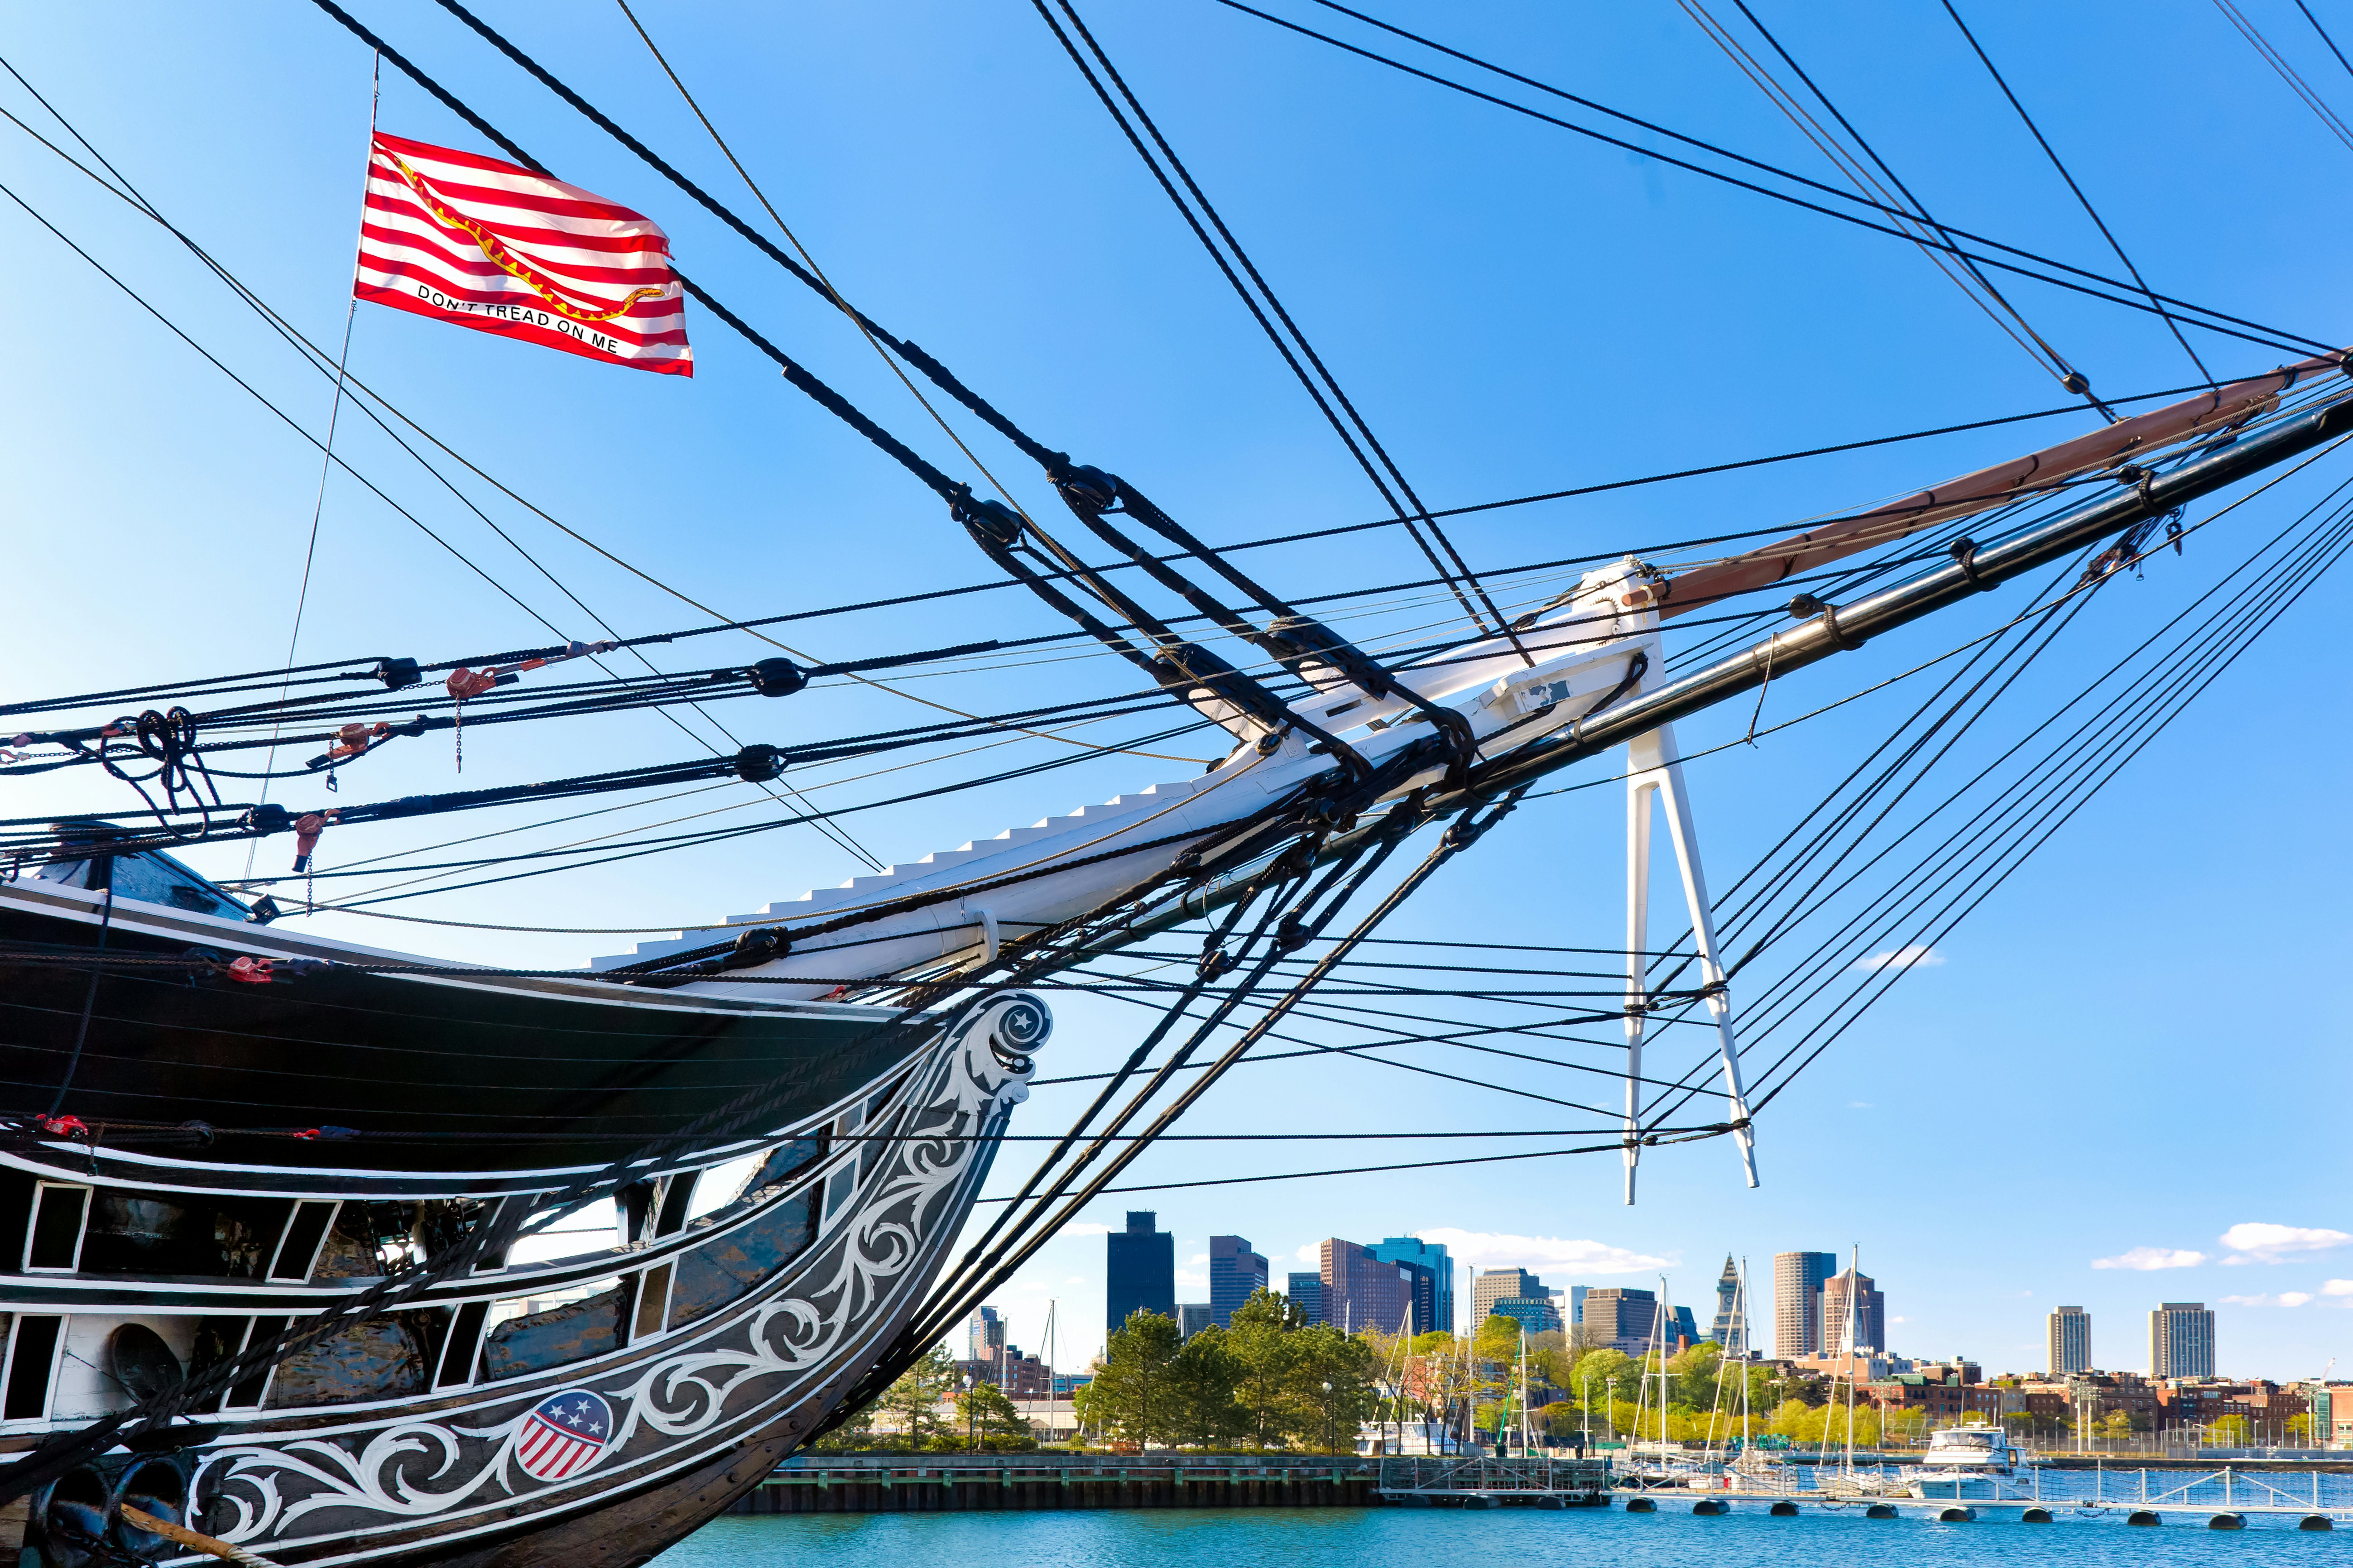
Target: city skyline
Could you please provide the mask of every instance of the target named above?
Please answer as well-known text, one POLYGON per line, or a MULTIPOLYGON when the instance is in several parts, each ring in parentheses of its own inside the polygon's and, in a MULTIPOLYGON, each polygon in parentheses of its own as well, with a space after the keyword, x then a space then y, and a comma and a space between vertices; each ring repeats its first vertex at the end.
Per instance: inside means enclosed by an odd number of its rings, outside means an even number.
MULTIPOLYGON (((1658 1292, 1646 1287, 1549 1284, 1533 1268, 1517 1265, 1484 1268, 1451 1259, 1444 1244, 1409 1235, 1367 1247, 1333 1237, 1314 1244, 1318 1268, 1287 1272, 1281 1291, 1299 1303, 1311 1321, 1355 1322, 1359 1307, 1377 1319, 1394 1314, 1409 1332, 1423 1333, 1440 1295, 1438 1264, 1468 1289, 1473 1321, 1461 1325, 1466 1332, 1490 1314, 1516 1318, 1532 1331, 1578 1327, 1589 1302, 1597 1307, 1590 1341, 1641 1353, 1660 1326, 1658 1292), (1394 1263, 1397 1257, 1426 1258, 1428 1263, 1394 1263)), ((1814 1337, 1813 1349, 1752 1352, 1767 1360, 1842 1354, 1850 1290, 1857 1297, 1851 1318, 1858 1351, 1915 1363, 1944 1361, 1892 1331, 1883 1290, 1873 1278, 1849 1267, 1826 1274, 1836 1254, 1792 1250, 1776 1253, 1776 1314, 1814 1337)), ((2163 1301, 2146 1310, 2148 1327, 2147 1365, 2105 1370, 2156 1379, 2222 1377, 2215 1312, 2202 1302, 2163 1301)), ((2016 1374, 2060 1376, 2099 1370, 2092 1352, 2090 1313, 2077 1304, 2046 1313, 2039 1359, 1978 1352, 1959 1359, 2016 1374)), ((1244 1237, 1223 1235, 1211 1238, 1212 1252, 1191 1259, 1216 1266, 1233 1306, 1265 1281, 1265 1259, 1244 1237)), ((1666 1336, 1722 1341, 1739 1286, 1740 1263, 1729 1254, 1715 1280, 1715 1309, 1704 1331, 1692 1305, 1673 1302, 1666 1336)), ((1105 1261, 1141 1247, 1169 1255, 1172 1279, 1175 1236, 1158 1229, 1154 1211, 1130 1211, 1122 1231, 1104 1233, 1105 1261)), ((977 1310, 965 1331, 976 1356, 985 1338, 1001 1346, 1008 1330, 994 1306, 977 1310)), ((1176 1302, 1173 1281, 1168 1312, 1188 1334, 1217 1321, 1212 1303, 1176 1302)), ((2291 1382, 2299 1374, 2290 1369, 2274 1375, 2291 1382)))

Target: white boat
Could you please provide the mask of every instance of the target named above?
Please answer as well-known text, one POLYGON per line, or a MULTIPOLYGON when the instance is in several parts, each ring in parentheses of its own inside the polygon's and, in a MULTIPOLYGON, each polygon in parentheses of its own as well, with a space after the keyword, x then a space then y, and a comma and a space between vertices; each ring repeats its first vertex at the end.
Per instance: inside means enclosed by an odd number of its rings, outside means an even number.
POLYGON ((2031 1468, 2031 1462, 2012 1446, 2000 1426, 1986 1424, 1972 1424, 1935 1431, 1921 1463, 1903 1471, 1909 1495, 1920 1499, 1990 1499, 2001 1494, 2002 1483, 2031 1468))

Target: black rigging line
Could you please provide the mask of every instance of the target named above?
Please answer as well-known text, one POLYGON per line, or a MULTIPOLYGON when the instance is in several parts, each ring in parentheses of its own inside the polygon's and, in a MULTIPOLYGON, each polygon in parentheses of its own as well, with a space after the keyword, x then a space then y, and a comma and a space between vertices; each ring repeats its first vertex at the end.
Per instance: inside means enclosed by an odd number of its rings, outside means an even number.
MULTIPOLYGON (((1219 5, 1413 77, 1605 144, 1772 199, 1916 245, 1932 243, 1915 232, 1836 209, 1630 142, 1433 73, 1234 0, 1214 0, 1219 5)), ((1354 11, 1349 13, 1368 24, 1549 94, 1843 201, 1901 219, 1914 218, 1906 211, 1730 151, 1609 108, 1354 11)), ((2147 313, 2158 311, 2129 284, 1954 226, 1950 235, 2126 293, 2118 294, 1939 241, 1934 242, 1965 258, 2147 313)), ((2339 346, 2161 294, 2155 297, 2162 304, 2212 319, 2185 321, 2209 331, 2291 353, 2337 353, 2339 346)))
POLYGON ((123 280, 103 266, 7 185, 0 183, 1 193, 135 303, 304 439, 395 511, 406 520, 554 636, 564 636, 560 629, 517 595, 340 457, 327 451, 326 445, 190 336, 123 280))
MULTIPOLYGON (((169 222, 120 170, 100 152, 5 58, 0 58, 0 67, 5 67, 8 71, 59 125, 63 126, 121 186, 118 193, 139 211, 170 233, 213 271, 237 295, 259 312, 280 335, 298 347, 298 353, 307 348, 306 363, 313 363, 322 374, 327 373, 323 353, 298 334, 273 311, 261 303, 259 299, 189 237, 169 222)), ((582 601, 578 595, 515 540, 478 505, 419 453, 396 431, 393 429, 364 402, 353 399, 354 405, 406 454, 432 475, 463 505, 544 577, 587 616, 608 634, 614 634, 611 626, 582 601)), ((877 872, 884 868, 882 863, 841 828, 820 819, 812 819, 812 823, 823 836, 877 872)), ((193 347, 197 347, 194 341, 139 296, 70 241, 66 242, 110 280, 115 283, 193 347)), ((697 733, 675 715, 664 710, 661 713, 663 719, 715 756, 722 753, 703 737, 697 733)), ((332 426, 326 442, 312 441, 320 447, 324 459, 332 466, 340 466, 358 479, 356 472, 334 455, 332 448, 332 426)), ((698 704, 690 702, 697 714, 727 739, 741 746, 742 742, 698 704)), ((332 374, 337 391, 336 408, 341 408, 348 371, 340 358, 334 364, 332 374)), ((658 678, 663 674, 642 651, 633 647, 628 651, 658 678)), ((523 607, 553 633, 563 635, 554 625, 525 605, 523 607)), ((227 366, 199 347, 198 352, 226 374, 227 366)), ((32 214, 62 240, 66 237, 37 212, 32 214)), ((362 482, 389 504, 389 499, 371 482, 362 479, 362 482)), ((424 523, 396 505, 395 509, 423 529, 424 523)), ((476 572, 505 593, 505 589, 477 566, 476 572)), ((232 374, 232 379, 259 398, 259 394, 232 374)), ((9 195, 28 212, 33 210, 10 191, 9 195)), ((763 784, 759 787, 773 799, 776 799, 776 793, 763 784)), ((522 606, 522 601, 509 592, 507 596, 522 606)), ((265 399, 259 399, 274 412, 280 412, 265 399)), ((474 564, 461 554, 459 559, 470 566, 474 564)), ((305 583, 308 583, 308 567, 306 556, 305 583)), ((428 536, 438 538, 427 529, 428 536)))
MULTIPOLYGON (((2156 668, 2135 679, 2125 692, 2106 700, 2072 734, 2056 742, 2022 778, 2001 791, 2012 803, 1995 814, 1980 808, 1774 986, 1787 994, 1777 1018, 1768 990, 1763 1012, 1749 1015, 1772 1020, 1747 1043, 1759 1046, 1793 1016, 1797 1007, 1820 994, 1846 968, 1849 955, 1896 937, 1894 926, 1905 911, 1895 907, 1884 917, 1873 914, 1873 908, 1904 896, 1906 883, 1916 885, 1957 861, 1993 859, 1936 914, 1905 938, 1910 945, 1940 941, 1958 921, 1957 914, 1932 935, 1927 929, 1966 899, 1974 887, 1981 890, 1959 914, 1976 907, 1997 886, 2144 747, 2276 620, 2353 542, 2353 525, 2344 522, 2348 509, 2340 508, 2335 520, 2317 528, 2295 548, 2296 559, 2282 567, 2263 566, 2259 576, 2267 584, 2295 582, 2295 591, 2251 624, 2235 597, 2211 611, 2200 628, 2184 637, 2156 668), (2210 651, 2237 644, 2218 664, 2210 651), (1791 991, 1811 979, 1817 982, 1805 997, 1791 991), (1985 842, 1989 828, 1998 841, 1989 848, 1985 842), (2029 844, 2026 838, 2046 824, 2047 827, 2029 844), (2087 739, 2096 748, 2086 759, 2087 739), (2023 815, 2042 811, 2040 820, 2023 815)), ((2285 537, 2346 488, 2342 484, 2253 554, 2004 752, 2010 758, 2076 705, 2089 701, 2101 688, 2238 577, 2257 574, 2259 564, 2285 537)), ((1947 811, 1992 772, 1989 766, 1927 811, 1897 844, 1947 811)), ((1816 1025, 1756 1081, 1760 1085, 1836 1019, 1843 1002, 1816 1025)), ((1692 1089, 1662 1114, 1671 1115, 1698 1089, 1692 1089)), ((1884 993, 1884 987, 1860 1005, 1855 1016, 1884 993)), ((1868 979, 1849 994, 1849 1003, 1873 983, 1868 979)), ((1836 1023, 1839 1035, 1855 1020, 1836 1023)))
MULTIPOLYGON (((2217 7, 2299 99, 2317 116, 2327 130, 2353 151, 2353 131, 2286 60, 2284 57, 2230 0, 2216 0, 2217 7)), ((2333 40, 2329 40, 2332 53, 2336 52, 2333 40)))
MULTIPOLYGON (((1043 0, 1032 0, 1040 16, 1275 347, 1380 494, 1441 576, 1453 581, 1415 523, 1426 525, 1504 636, 1513 637, 1511 626, 1363 418, 1068 0, 1056 0, 1124 100, 1257 289, 1247 288, 1185 200, 1043 0), (1270 308, 1283 326, 1280 332, 1265 313, 1270 308), (1314 376, 1299 362, 1300 353, 1314 366, 1314 376), (1346 415, 1345 423, 1333 406, 1335 401, 1346 415), (1365 454, 1368 446, 1379 464, 1365 454)), ((1484 631, 1480 616, 1457 588, 1466 616, 1484 631)))
MULTIPOLYGON (((889 455, 944 500, 955 504, 964 489, 840 395, 675 267, 681 289, 776 363, 795 387, 889 455)), ((332 0, 313 0, 315 4, 517 162, 540 174, 554 175, 547 168, 332 0)))
MULTIPOLYGON (((1919 198, 1839 109, 1744 0, 1734 0, 1736 7, 1855 143, 1889 181, 1922 220, 1949 242, 1951 232, 1936 221, 1919 198)), ((2021 311, 1999 289, 1974 261, 1961 256, 1958 265, 2051 362, 2054 376, 2063 387, 2081 395, 2113 423, 2117 417, 2111 407, 2093 394, 2087 377, 2026 321, 2021 311)), ((1967 284, 1959 278, 1953 279, 1968 293, 1967 284)), ((1684 0, 1687 5, 1697 5, 1699 0, 1684 0)), ((1930 247, 1927 253, 1934 258, 1936 251, 1930 247)))
POLYGON ((2176 319, 2165 308, 2093 205, 1957 11, 1952 0, 1941 0, 1944 6, 1973 50, 2123 265, 2209 384, 2213 384, 2213 374, 2188 341, 2176 319))
POLYGON ((2330 35, 2306 5, 2304 0, 2295 0, 2298 8, 2349 76, 2353 76, 2353 64, 2337 47, 2330 35))

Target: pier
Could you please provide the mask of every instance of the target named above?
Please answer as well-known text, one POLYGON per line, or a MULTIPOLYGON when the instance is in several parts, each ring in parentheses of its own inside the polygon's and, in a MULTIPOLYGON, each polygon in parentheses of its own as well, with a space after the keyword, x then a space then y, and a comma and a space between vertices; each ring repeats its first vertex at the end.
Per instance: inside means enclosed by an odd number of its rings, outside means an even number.
POLYGON ((2118 1518, 2130 1526, 2189 1525, 2221 1530, 2245 1529, 2253 1520, 2274 1519, 2306 1531, 2323 1531, 2353 1525, 2353 1499, 2325 1494, 2319 1471, 2295 1476, 2274 1471, 2250 1475, 2227 1466, 2198 1472, 2168 1469, 2034 1471, 2026 1477, 1954 1483, 1927 1482, 1928 1497, 1905 1496, 1891 1479, 1872 1473, 1815 1478, 1817 1485, 1772 1489, 1720 1485, 1729 1478, 1698 1476, 1690 1486, 1620 1487, 1627 1511, 1724 1515, 1737 1512, 1791 1518, 1804 1512, 1852 1513, 1873 1519, 1925 1518, 1950 1523, 2006 1517, 2031 1524, 2048 1524, 2064 1517, 2089 1519, 2118 1518))
POLYGON ((740 1514, 1172 1508, 1303 1508, 1367 1506, 1377 1501, 1377 1461, 1353 1456, 1171 1455, 1166 1456, 1074 1455, 1024 1453, 955 1455, 800 1455, 786 1461, 729 1511, 740 1514))

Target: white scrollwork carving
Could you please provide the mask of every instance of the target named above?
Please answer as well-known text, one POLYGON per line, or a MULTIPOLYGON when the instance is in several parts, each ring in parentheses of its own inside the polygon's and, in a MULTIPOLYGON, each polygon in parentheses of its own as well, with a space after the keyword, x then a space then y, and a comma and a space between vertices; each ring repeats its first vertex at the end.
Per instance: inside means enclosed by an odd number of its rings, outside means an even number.
MULTIPOLYGON (((926 1052, 902 1138, 879 1163, 848 1220, 803 1263, 784 1272, 765 1299, 757 1290, 706 1324, 690 1347, 649 1345, 646 1359, 575 1379, 598 1392, 620 1415, 600 1472, 618 1473, 647 1460, 670 1461, 754 1402, 835 1373, 862 1329, 901 1296, 926 1286, 942 1251, 967 1213, 986 1139, 1027 1096, 1032 1055, 1051 1033, 1050 1013, 1036 995, 1012 991, 990 997, 926 1052)), ((487 1389, 474 1407, 428 1421, 394 1416, 379 1427, 343 1437, 227 1444, 203 1456, 199 1488, 222 1499, 234 1515, 219 1533, 237 1544, 289 1540, 297 1522, 325 1510, 353 1510, 382 1520, 425 1520, 474 1502, 498 1502, 550 1489, 512 1462, 526 1420, 545 1389, 536 1383, 504 1396, 487 1389)))

